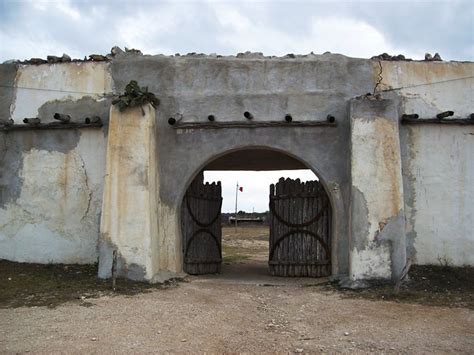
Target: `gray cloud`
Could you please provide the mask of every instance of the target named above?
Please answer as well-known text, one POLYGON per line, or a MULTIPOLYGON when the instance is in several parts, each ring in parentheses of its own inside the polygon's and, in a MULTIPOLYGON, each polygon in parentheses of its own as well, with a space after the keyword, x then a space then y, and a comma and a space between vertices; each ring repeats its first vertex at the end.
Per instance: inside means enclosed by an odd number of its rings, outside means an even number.
MULTIPOLYGON (((267 55, 333 51, 352 56, 367 57, 386 51, 396 54, 402 53, 420 60, 425 52, 439 52, 445 60, 474 60, 474 3, 469 1, 426 1, 414 2, 402 1, 338 2, 218 2, 96 1, 75 1, 35 2, 0 0, 0 62, 11 58, 22 59, 67 53, 78 59, 92 53, 106 53, 115 45, 138 48, 149 54, 168 54, 194 52, 232 54, 245 50, 262 51, 267 55)), ((239 209, 263 211, 268 208, 268 185, 288 173, 272 172, 255 174, 243 172, 220 173, 208 175, 210 180, 221 180, 223 184, 224 211, 233 211, 236 179, 244 186, 239 209)), ((298 171, 293 177, 313 178, 298 171)))
POLYGON ((206 2, 108 1, 63 1, 50 2, 27 2, 5 1, 0 4, 0 60, 15 58, 23 59, 35 56, 45 57, 48 53, 59 55, 65 52, 77 57, 82 57, 91 53, 106 53, 114 45, 139 48, 148 53, 155 54, 161 52, 167 54, 193 52, 232 54, 248 49, 264 51, 268 55, 289 52, 306 53, 312 50, 319 53, 329 50, 361 57, 374 55, 386 50, 401 51, 409 55, 421 56, 426 52, 440 52, 444 59, 474 60, 473 3, 468 1, 424 1, 412 3, 407 1, 335 2, 206 2))

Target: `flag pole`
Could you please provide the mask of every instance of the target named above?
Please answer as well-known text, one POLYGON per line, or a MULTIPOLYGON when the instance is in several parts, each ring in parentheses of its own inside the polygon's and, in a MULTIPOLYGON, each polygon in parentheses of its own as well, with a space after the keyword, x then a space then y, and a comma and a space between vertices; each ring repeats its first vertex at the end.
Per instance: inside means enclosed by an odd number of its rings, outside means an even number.
POLYGON ((238 213, 237 204, 238 196, 239 186, 238 181, 236 185, 236 189, 235 206, 235 232, 237 229, 237 211, 238 213))

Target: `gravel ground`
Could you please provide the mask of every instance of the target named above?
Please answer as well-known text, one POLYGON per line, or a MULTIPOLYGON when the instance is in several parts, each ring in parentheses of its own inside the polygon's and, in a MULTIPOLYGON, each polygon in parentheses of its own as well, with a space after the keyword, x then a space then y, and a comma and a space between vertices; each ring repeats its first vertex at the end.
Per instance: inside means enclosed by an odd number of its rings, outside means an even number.
POLYGON ((474 312, 464 308, 450 308, 342 298, 336 293, 323 292, 317 287, 305 287, 295 284, 268 287, 257 284, 196 278, 172 288, 160 289, 134 296, 106 296, 96 299, 84 299, 83 304, 67 303, 52 309, 40 307, 0 309, 0 353, 32 352, 39 353, 63 352, 72 353, 135 352, 315 352, 440 353, 471 353, 474 348, 474 312))
POLYGON ((265 231, 256 232, 249 229, 234 231, 224 228, 224 263, 222 274, 187 278, 185 282, 173 283, 165 287, 149 287, 119 280, 119 293, 111 293, 108 283, 95 281, 94 270, 77 266, 43 267, 36 265, 4 263, 0 278, 2 285, 11 283, 11 287, 0 292, 0 353, 78 353, 225 352, 368 353, 408 353, 412 354, 455 353, 474 353, 474 311, 471 306, 472 283, 453 294, 460 284, 470 273, 460 275, 435 271, 429 277, 419 276, 412 288, 404 291, 409 298, 400 303, 387 300, 384 289, 358 293, 342 291, 328 284, 325 279, 274 278, 268 275, 266 264, 268 249, 265 231), (421 295, 412 293, 415 286, 421 289, 421 295), (449 284, 451 288, 447 290, 437 290, 449 284), (425 296, 432 293, 434 301, 425 296), (441 306, 424 304, 428 301, 441 306), (433 280, 438 273, 441 280, 433 280), (459 295, 464 302, 456 301, 459 295), (426 291, 427 286, 435 292, 426 291))

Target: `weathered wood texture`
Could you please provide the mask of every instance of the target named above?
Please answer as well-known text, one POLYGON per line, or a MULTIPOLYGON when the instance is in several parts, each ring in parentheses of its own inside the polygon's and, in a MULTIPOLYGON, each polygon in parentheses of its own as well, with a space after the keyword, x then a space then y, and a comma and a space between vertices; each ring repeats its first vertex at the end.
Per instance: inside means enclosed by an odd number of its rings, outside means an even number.
POLYGON ((322 277, 331 275, 331 209, 328 197, 322 185, 317 181, 312 181, 301 183, 299 179, 294 180, 281 178, 277 184, 270 186, 270 240, 269 267, 271 275, 280 276, 303 277, 322 277))
POLYGON ((218 122, 179 122, 172 126, 175 129, 211 129, 234 128, 251 128, 274 127, 284 127, 288 128, 295 127, 337 127, 337 122, 330 122, 326 120, 319 121, 294 121, 290 122, 284 121, 240 121, 218 122))
POLYGON ((221 210, 222 202, 220 182, 210 184, 208 183, 204 184, 202 173, 193 182, 187 191, 182 206, 182 223, 184 262, 184 272, 195 275, 202 274, 218 273, 222 262, 221 243, 221 210))
POLYGON ((100 122, 95 122, 87 124, 85 123, 79 123, 71 122, 65 123, 57 122, 34 124, 22 124, 4 125, 0 125, 0 130, 5 131, 28 130, 40 130, 63 129, 72 129, 95 128, 99 128, 103 126, 102 122, 98 121, 100 122))
POLYGON ((456 125, 474 125, 474 119, 468 118, 464 119, 446 118, 417 118, 419 119, 411 118, 403 118, 400 120, 402 124, 433 124, 456 125))

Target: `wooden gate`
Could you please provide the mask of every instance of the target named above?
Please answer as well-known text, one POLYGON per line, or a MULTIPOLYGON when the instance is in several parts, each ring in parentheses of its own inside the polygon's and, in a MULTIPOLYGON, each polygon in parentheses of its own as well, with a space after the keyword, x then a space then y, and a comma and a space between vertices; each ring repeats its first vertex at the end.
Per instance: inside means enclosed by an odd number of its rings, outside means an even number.
POLYGON ((322 277, 331 275, 331 209, 328 197, 322 185, 317 181, 312 181, 301 183, 299 179, 295 180, 281 178, 277 184, 270 186, 270 239, 269 266, 271 274, 277 276, 312 277, 322 277))
POLYGON ((182 206, 182 222, 184 265, 184 271, 189 274, 201 274, 218 273, 222 262, 221 243, 221 208, 222 204, 221 187, 220 182, 209 184, 210 183, 203 184, 203 176, 201 173, 193 182, 186 192, 182 206))

